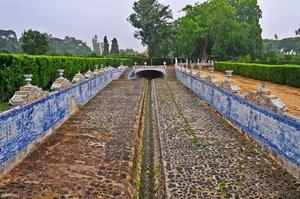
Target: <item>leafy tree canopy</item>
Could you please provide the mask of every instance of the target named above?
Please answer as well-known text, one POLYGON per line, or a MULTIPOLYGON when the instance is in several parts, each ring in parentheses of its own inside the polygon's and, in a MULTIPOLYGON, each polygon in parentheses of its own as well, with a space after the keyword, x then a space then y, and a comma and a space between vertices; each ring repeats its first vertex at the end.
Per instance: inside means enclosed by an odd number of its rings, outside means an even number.
POLYGON ((187 56, 191 59, 200 59, 207 60, 210 53, 211 58, 221 60, 236 59, 237 57, 246 55, 250 53, 252 59, 258 58, 262 55, 263 49, 261 34, 261 29, 259 24, 259 20, 261 17, 261 11, 256 0, 209 0, 202 3, 197 3, 194 5, 188 5, 181 10, 186 13, 183 17, 175 21, 175 38, 173 42, 176 46, 181 48, 178 56, 187 56))
POLYGON ((6 53, 7 52, 17 53, 20 52, 20 48, 18 40, 16 34, 13 30, 0 30, 0 48, 2 49, 6 49, 6 53))
POLYGON ((170 20, 173 19, 172 13, 168 6, 159 3, 155 0, 139 0, 134 2, 133 7, 134 13, 131 14, 127 19, 136 30, 134 33, 134 37, 141 40, 142 45, 148 47, 148 52, 151 59, 155 53, 156 48, 156 44, 167 38, 166 37, 170 35, 165 33, 165 32, 171 24, 170 20))
POLYGON ((33 55, 39 55, 46 54, 49 49, 49 42, 46 34, 40 33, 39 31, 30 29, 27 31, 23 30, 25 31, 22 33, 21 41, 21 45, 23 52, 33 55))
POLYGON ((104 45, 103 54, 104 55, 109 55, 109 45, 106 35, 103 40, 104 45))
POLYGON ((98 55, 102 54, 100 52, 100 44, 97 40, 97 36, 96 34, 92 40, 93 48, 93 49, 96 54, 98 55))
POLYGON ((119 55, 119 49, 118 42, 116 38, 113 38, 111 47, 110 54, 119 55))

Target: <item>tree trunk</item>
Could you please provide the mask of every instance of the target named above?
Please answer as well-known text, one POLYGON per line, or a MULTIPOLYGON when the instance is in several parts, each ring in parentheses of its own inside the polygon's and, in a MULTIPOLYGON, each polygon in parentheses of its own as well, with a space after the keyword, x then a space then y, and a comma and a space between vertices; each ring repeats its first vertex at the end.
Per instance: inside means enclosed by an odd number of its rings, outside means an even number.
POLYGON ((207 62, 207 55, 206 51, 208 44, 208 37, 207 36, 203 39, 205 39, 203 51, 202 60, 204 59, 205 62, 207 62))

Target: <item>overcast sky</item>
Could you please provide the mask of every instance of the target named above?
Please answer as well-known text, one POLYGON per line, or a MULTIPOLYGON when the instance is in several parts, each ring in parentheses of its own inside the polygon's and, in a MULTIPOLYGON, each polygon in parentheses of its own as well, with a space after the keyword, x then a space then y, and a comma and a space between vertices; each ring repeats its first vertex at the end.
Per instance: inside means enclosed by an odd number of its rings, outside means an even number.
MULTIPOLYGON (((103 41, 104 36, 107 36, 110 45, 113 38, 117 39, 120 49, 131 48, 140 52, 146 50, 141 44, 140 40, 135 39, 133 36, 134 29, 126 19, 133 12, 132 7, 134 0, 0 0, 0 29, 15 31, 19 38, 24 31, 29 29, 36 30, 50 34, 54 37, 57 37, 62 39, 66 36, 74 37, 85 42, 92 48, 91 41, 95 34, 98 36, 98 41, 103 41)), ((258 0, 259 5, 263 13, 263 17, 260 22, 263 31, 262 38, 273 38, 276 33, 279 39, 295 36, 295 30, 300 28, 300 0, 258 0)), ((159 0, 159 2, 165 5, 169 5, 173 12, 174 19, 183 15, 179 11, 187 4, 193 4, 197 2, 203 2, 203 0, 196 1, 194 0, 159 0)))

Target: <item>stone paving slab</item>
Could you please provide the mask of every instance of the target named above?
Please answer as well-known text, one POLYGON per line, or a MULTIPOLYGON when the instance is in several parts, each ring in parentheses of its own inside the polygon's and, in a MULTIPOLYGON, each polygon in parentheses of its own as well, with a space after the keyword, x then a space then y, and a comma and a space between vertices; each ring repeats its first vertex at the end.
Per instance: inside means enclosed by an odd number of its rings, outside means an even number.
POLYGON ((158 130, 160 134, 163 166, 166 184, 166 190, 168 198, 176 199, 185 198, 242 198, 291 198, 295 199, 300 198, 300 182, 296 179, 283 168, 277 164, 261 149, 253 142, 247 140, 245 136, 236 131, 193 93, 177 81, 169 81, 161 79, 156 79, 155 84, 157 99, 158 130))
POLYGON ((5 177, 0 181, 0 198, 106 198, 133 198, 136 193, 134 178, 136 178, 136 166, 139 143, 138 130, 142 106, 143 96, 145 85, 145 80, 140 79, 132 81, 115 81, 110 84, 67 121, 39 146, 23 161, 5 177))

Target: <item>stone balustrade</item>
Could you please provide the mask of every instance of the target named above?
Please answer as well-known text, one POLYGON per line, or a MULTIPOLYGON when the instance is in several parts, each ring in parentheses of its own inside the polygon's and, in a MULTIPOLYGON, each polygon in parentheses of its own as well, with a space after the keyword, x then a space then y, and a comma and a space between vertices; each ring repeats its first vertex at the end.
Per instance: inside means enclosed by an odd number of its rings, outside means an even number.
POLYGON ((20 87, 20 91, 15 92, 14 96, 9 100, 9 104, 10 104, 13 106, 20 106, 20 107, 39 99, 40 99, 49 95, 49 93, 47 92, 45 92, 40 88, 36 86, 31 85, 32 78, 32 74, 24 74, 25 80, 27 84, 23 86, 20 87))
POLYGON ((60 77, 55 80, 52 85, 50 89, 52 91, 61 91, 72 86, 72 83, 71 83, 65 78, 63 76, 64 69, 58 69, 58 70, 60 77))

